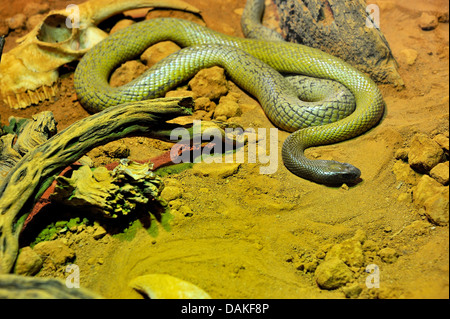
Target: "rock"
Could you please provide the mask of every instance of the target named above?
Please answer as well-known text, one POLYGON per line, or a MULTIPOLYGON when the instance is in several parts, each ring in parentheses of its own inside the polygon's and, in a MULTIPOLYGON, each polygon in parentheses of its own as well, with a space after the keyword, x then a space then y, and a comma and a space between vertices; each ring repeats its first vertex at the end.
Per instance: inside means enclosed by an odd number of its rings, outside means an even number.
POLYGON ((428 31, 430 30, 434 30, 438 25, 439 24, 438 19, 435 15, 431 15, 425 12, 424 11, 419 19, 418 23, 421 29, 424 30, 428 31))
POLYGON ((416 172, 412 169, 410 165, 400 160, 394 163, 393 168, 393 172, 396 176, 396 180, 399 181, 405 182, 411 185, 416 185, 421 175, 416 172))
POLYGON ((315 279, 320 288, 323 289, 331 290, 339 288, 352 281, 353 273, 345 263, 341 260, 337 258, 332 258, 321 263, 317 268, 315 272, 315 279))
POLYGON ((118 21, 111 29, 110 31, 110 35, 133 24, 135 23, 133 20, 129 19, 125 19, 118 21))
POLYGON ((43 262, 39 255, 28 246, 21 249, 17 258, 14 272, 19 275, 32 276, 36 274, 42 268, 43 262))
POLYGON ((49 3, 47 2, 38 3, 34 2, 30 2, 26 4, 23 10, 23 13, 28 17, 30 17, 34 15, 47 13, 50 9, 49 3))
POLYGON ((408 158, 409 148, 399 148, 401 149, 397 149, 395 153, 395 158, 398 159, 402 160, 406 162, 407 162, 408 158))
POLYGON ((205 97, 201 97, 195 100, 195 104, 194 111, 203 110, 208 112, 214 110, 216 106, 214 102, 212 102, 209 98, 205 97))
POLYGON ((229 95, 221 97, 219 103, 216 108, 214 114, 214 116, 216 119, 220 117, 224 117, 227 119, 232 117, 239 116, 243 113, 242 112, 235 96, 229 94, 229 95))
POLYGON ((424 173, 429 171, 440 162, 444 159, 444 153, 441 147, 434 141, 425 135, 423 134, 416 134, 411 141, 411 145, 410 150, 408 154, 409 163, 412 168, 419 172, 424 173))
POLYGON ((102 151, 108 156, 112 158, 119 158, 117 159, 127 158, 130 154, 130 150, 128 146, 122 142, 120 141, 114 143, 114 142, 107 144, 102 147, 102 151))
POLYGON ((446 225, 449 221, 449 186, 444 186, 432 178, 426 175, 424 175, 413 190, 413 195, 414 203, 425 208, 425 214, 431 222, 437 225, 446 225))
POLYGON ((439 144, 439 146, 447 152, 449 152, 449 138, 443 134, 438 134, 433 138, 433 142, 434 141, 439 144))
POLYGON ((37 253, 40 257, 44 257, 45 260, 51 262, 56 266, 60 266, 65 264, 75 258, 75 254, 74 250, 65 245, 62 239, 57 239, 57 240, 41 242, 35 245, 33 249, 35 253, 37 253))
POLYGON ((395 249, 387 247, 388 248, 384 248, 378 251, 377 255, 385 262, 391 264, 389 263, 394 263, 397 259, 398 258, 398 254, 395 249))
POLYGON ((175 52, 181 49, 178 45, 173 42, 169 41, 163 41, 152 46, 145 50, 142 54, 140 58, 148 68, 152 66, 161 60, 175 52))
POLYGON ((29 17, 26 22, 26 29, 31 31, 36 26, 44 19, 45 15, 43 14, 36 14, 29 17))
POLYGON ((140 62, 132 60, 133 61, 127 61, 114 71, 112 75, 111 74, 110 84, 112 87, 116 87, 121 86, 129 82, 137 77, 146 71, 147 67, 140 62))
POLYGON ((426 200, 432 197, 436 194, 443 192, 445 190, 445 186, 444 186, 432 178, 427 175, 423 175, 419 181, 416 187, 413 188, 413 200, 416 205, 423 206, 426 200))
POLYGON ((413 222, 405 227, 403 232, 408 235, 411 236, 421 236, 429 233, 431 229, 432 225, 427 221, 422 220, 418 220, 413 222))
POLYGON ((431 223, 441 226, 448 225, 449 221, 449 188, 450 187, 446 186, 443 191, 426 200, 424 204, 425 210, 425 214, 431 223))
POLYGON ((192 210, 192 209, 185 205, 181 205, 183 206, 180 206, 178 210, 183 216, 188 217, 192 217, 194 214, 192 210))
POLYGON ((201 176, 209 176, 217 178, 226 178, 236 173, 240 167, 240 163, 212 163, 210 164, 201 162, 203 163, 198 163, 194 166, 192 170, 193 174, 201 176))
POLYGON ((447 185, 449 182, 449 163, 448 161, 444 163, 440 163, 433 168, 430 172, 430 176, 443 185, 447 185))
POLYGON ((350 267, 362 267, 364 263, 364 257, 361 242, 353 238, 345 240, 341 243, 334 245, 327 254, 325 260, 334 259, 336 258, 341 260, 350 267))
POLYGON ((181 197, 182 195, 182 189, 178 187, 174 186, 165 186, 161 193, 161 197, 163 198, 168 202, 172 201, 181 197))
POLYGON ((211 100, 215 100, 227 94, 229 89, 228 87, 228 83, 226 79, 224 69, 216 66, 211 68, 200 70, 195 77, 189 82, 189 86, 193 92, 195 92, 198 97, 206 97, 211 100))
POLYGON ((107 233, 106 229, 101 226, 97 226, 93 234, 93 238, 97 240, 103 238, 107 233))
POLYGON ((354 284, 349 286, 343 287, 343 291, 345 295, 346 298, 356 298, 361 294, 362 290, 362 288, 360 284, 356 283, 354 284))
POLYGON ((437 12, 438 22, 443 23, 448 23, 449 21, 449 13, 448 9, 445 11, 437 12))
POLYGON ((25 28, 27 18, 24 13, 19 13, 11 17, 6 20, 10 29, 14 30, 17 29, 21 29, 25 28))
POLYGON ((411 66, 412 65, 415 63, 418 56, 418 52, 416 50, 412 49, 404 49, 400 51, 400 58, 407 64, 411 66))

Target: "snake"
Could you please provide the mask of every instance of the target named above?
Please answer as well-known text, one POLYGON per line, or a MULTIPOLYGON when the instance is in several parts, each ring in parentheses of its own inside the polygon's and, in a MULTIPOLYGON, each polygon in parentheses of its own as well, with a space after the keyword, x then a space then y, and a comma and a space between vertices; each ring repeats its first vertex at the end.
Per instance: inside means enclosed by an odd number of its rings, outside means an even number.
POLYGON ((86 53, 77 66, 74 76, 74 86, 80 103, 90 112, 99 112, 111 106, 133 101, 161 97, 169 90, 192 78, 201 69, 217 66, 223 67, 231 80, 258 100, 266 115, 276 127, 291 133, 283 142, 281 154, 285 167, 293 174, 316 183, 328 185, 351 183, 360 177, 361 171, 353 165, 332 160, 308 159, 303 152, 308 148, 340 142, 363 134, 378 123, 384 112, 384 100, 375 82, 369 77, 340 59, 317 49, 276 39, 266 40, 237 37, 223 34, 187 20, 172 18, 156 18, 133 24, 107 37, 86 53), (111 87, 108 82, 110 75, 117 66, 126 61, 138 57, 149 45, 168 40, 173 41, 183 48, 157 63, 136 79, 120 87, 111 87), (345 86, 354 97, 355 107, 350 103, 322 103, 315 101, 305 104, 292 81, 287 81, 282 74, 297 74, 335 81, 345 86))

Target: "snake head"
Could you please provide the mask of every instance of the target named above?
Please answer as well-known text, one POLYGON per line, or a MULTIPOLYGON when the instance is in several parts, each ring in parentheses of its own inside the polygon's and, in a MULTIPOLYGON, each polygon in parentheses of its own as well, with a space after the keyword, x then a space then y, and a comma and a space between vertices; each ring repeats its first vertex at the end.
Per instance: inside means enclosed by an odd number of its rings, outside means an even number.
POLYGON ((327 168, 322 177, 323 177, 322 183, 329 185, 341 185, 345 183, 352 183, 356 181, 361 175, 361 171, 356 167, 348 163, 343 163, 331 160, 323 161, 327 168))

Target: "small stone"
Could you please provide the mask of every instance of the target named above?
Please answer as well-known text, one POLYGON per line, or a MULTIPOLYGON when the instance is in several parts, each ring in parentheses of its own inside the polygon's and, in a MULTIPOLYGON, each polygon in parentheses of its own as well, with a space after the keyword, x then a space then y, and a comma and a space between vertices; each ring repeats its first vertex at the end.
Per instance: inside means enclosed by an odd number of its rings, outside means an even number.
POLYGON ((418 52, 416 50, 412 49, 404 49, 400 51, 400 57, 406 64, 411 66, 412 65, 416 62, 418 56, 418 52))
POLYGON ((351 281, 353 273, 345 263, 341 260, 337 258, 332 258, 321 263, 317 268, 315 272, 315 278, 316 282, 321 289, 333 290, 343 286, 351 281))
POLYGON ((133 20, 129 19, 124 19, 119 21, 113 26, 110 31, 110 35, 133 24, 135 23, 133 20))
POLYGON ((241 16, 242 16, 243 12, 244 12, 244 8, 238 8, 233 11, 233 12, 238 15, 241 16))
POLYGON ((186 205, 182 205, 178 210, 183 216, 188 217, 192 217, 194 214, 192 210, 187 206, 186 205))
POLYGON ((42 22, 45 16, 44 14, 36 14, 29 17, 26 22, 26 28, 27 30, 31 30, 35 28, 40 22, 42 22))
POLYGON ((404 232, 413 236, 419 236, 423 235, 428 234, 430 230, 432 225, 429 222, 421 220, 418 220, 413 222, 409 225, 404 228, 404 232))
POLYGON ((193 92, 195 92, 198 97, 206 97, 211 100, 215 100, 227 94, 229 89, 228 87, 228 83, 226 79, 224 69, 216 66, 211 68, 200 70, 195 77, 189 82, 189 86, 193 92))
POLYGON ((14 271, 17 275, 31 276, 35 275, 42 268, 43 262, 39 255, 28 246, 21 249, 17 258, 14 271))
POLYGON ((112 75, 111 74, 110 85, 113 87, 118 87, 130 82, 131 81, 146 71, 147 67, 139 61, 131 60, 133 61, 127 61, 114 71, 112 75))
POLYGON ((397 181, 399 181, 407 183, 411 185, 416 185, 418 182, 420 178, 420 174, 414 171, 409 164, 406 163, 401 160, 397 160, 394 164, 392 169, 397 181))
POLYGON ((430 172, 430 176, 443 185, 447 185, 449 182, 449 163, 448 161, 444 163, 440 163, 433 168, 430 172))
POLYGON ((444 192, 446 187, 427 175, 423 175, 419 181, 416 187, 413 188, 413 199, 415 204, 420 206, 424 206, 425 201, 437 194, 444 192))
POLYGON ((318 262, 316 261, 311 261, 313 262, 308 262, 304 263, 303 269, 306 273, 310 273, 315 272, 318 266, 318 262))
POLYGON ((94 232, 93 234, 93 238, 97 240, 103 238, 107 233, 107 231, 101 226, 97 226, 97 227, 94 232))
POLYGON ((353 239, 347 239, 340 243, 333 246, 327 254, 325 260, 333 259, 336 258, 342 260, 347 265, 351 267, 359 267, 363 266, 364 262, 364 257, 361 242, 352 238, 353 239))
POLYGON ((145 50, 142 54, 140 58, 148 68, 152 66, 166 57, 177 51, 181 49, 178 45, 173 42, 169 41, 163 41, 152 46, 145 50))
POLYGON ((354 284, 349 286, 343 287, 343 291, 346 298, 356 298, 360 295, 362 291, 362 287, 357 283, 354 284))
POLYGON ((181 198, 182 194, 182 189, 178 187, 174 186, 165 186, 161 193, 161 197, 165 199, 168 202, 172 201, 176 199, 181 198))
POLYGON ((408 160, 411 167, 415 170, 421 173, 424 173, 429 171, 440 162, 444 159, 444 153, 441 147, 434 141, 425 135, 423 134, 416 134, 413 138, 411 142, 411 146, 408 155, 408 160))
POLYGON ((44 259, 50 261, 56 266, 63 265, 69 261, 75 259, 75 253, 72 249, 65 245, 61 239, 57 239, 57 240, 41 242, 35 245, 33 249, 35 253, 42 257, 47 257, 44 259))
POLYGON ((227 119, 232 117, 239 116, 243 113, 242 112, 238 103, 236 97, 228 95, 220 98, 219 104, 217 106, 214 114, 215 118, 222 117, 226 117, 227 119))
POLYGON ((103 146, 103 152, 112 158, 119 158, 117 159, 127 158, 130 154, 130 149, 126 144, 119 142, 113 143, 115 142, 103 146))
POLYGON ((392 228, 389 226, 387 226, 382 230, 386 233, 391 233, 392 232, 392 228))
MULTIPOLYGON (((447 152, 449 151, 449 138, 443 134, 438 134, 433 138, 433 142, 434 141, 439 144, 439 146, 447 152)), ((447 103, 448 101, 448 96, 447 98, 447 103)))
POLYGON ((401 149, 397 149, 395 153, 395 157, 396 159, 400 159, 406 162, 408 160, 408 156, 409 148, 399 148, 401 149))
POLYGON ((410 193, 402 193, 397 197, 397 201, 399 202, 410 203, 412 202, 412 198, 410 193))
POLYGON ((434 30, 438 25, 439 24, 438 19, 435 15, 431 15, 425 12, 424 11, 419 19, 418 23, 421 29, 424 30, 428 31, 430 30, 434 30))
POLYGON ((443 225, 448 225, 449 221, 449 187, 443 187, 442 191, 438 193, 427 199, 424 203, 425 210, 425 214, 429 221, 436 225, 445 226, 443 225))
POLYGON ((195 111, 202 110, 209 112, 213 107, 214 106, 215 108, 215 103, 210 100, 209 98, 205 97, 201 97, 195 100, 195 105, 194 109, 195 111))
POLYGON ((24 13, 18 13, 12 17, 7 19, 7 21, 9 28, 13 30, 26 28, 25 27, 27 18, 24 13))
POLYGON ((192 170, 193 174, 201 176, 209 176, 217 178, 226 178, 235 174, 239 170, 240 164, 238 163, 212 163, 210 164, 202 162, 195 165, 192 170))
POLYGON ((378 256, 380 256, 382 260, 383 261, 390 264, 395 262, 397 260, 398 256, 398 254, 395 249, 387 247, 388 248, 384 248, 378 251, 378 256))

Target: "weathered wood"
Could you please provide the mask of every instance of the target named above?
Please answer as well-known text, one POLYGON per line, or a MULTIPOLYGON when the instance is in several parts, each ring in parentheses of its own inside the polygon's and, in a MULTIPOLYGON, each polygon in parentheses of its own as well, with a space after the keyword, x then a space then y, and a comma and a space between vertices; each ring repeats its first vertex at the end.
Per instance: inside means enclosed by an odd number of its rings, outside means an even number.
POLYGON ((68 288, 65 283, 61 280, 53 278, 40 278, 21 276, 9 274, 7 275, 0 275, 0 299, 81 299, 100 299, 102 297, 84 288, 75 288, 77 289, 68 288))
POLYGON ((151 136, 153 131, 163 130, 164 122, 179 116, 191 114, 193 102, 192 98, 164 98, 124 104, 112 107, 77 122, 54 136, 25 155, 6 177, 0 188, 0 273, 7 273, 11 271, 18 252, 18 238, 23 222, 35 201, 63 169, 77 160, 93 148, 111 141, 131 135, 144 134, 151 136))
POLYGON ((276 5, 280 21, 280 26, 287 41, 299 43, 316 48, 341 58, 360 70, 368 74, 376 81, 382 83, 389 83, 399 86, 405 85, 397 70, 397 63, 393 56, 388 43, 381 31, 366 21, 369 15, 366 11, 367 6, 364 0, 270 0, 276 5))
POLYGON ((1 58, 3 51, 4 41, 5 43, 4 38, 4 36, 0 36, 0 60, 1 62, 1 58))

